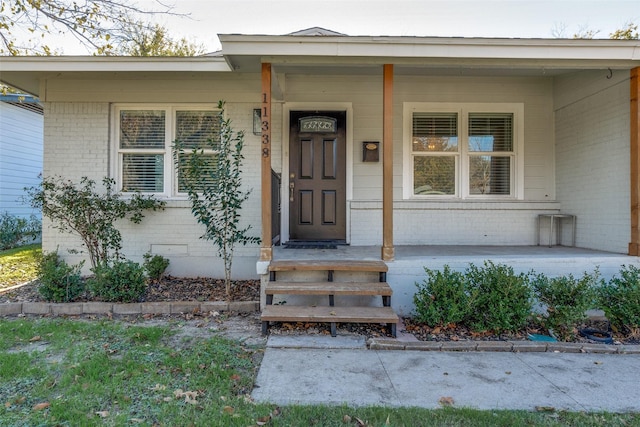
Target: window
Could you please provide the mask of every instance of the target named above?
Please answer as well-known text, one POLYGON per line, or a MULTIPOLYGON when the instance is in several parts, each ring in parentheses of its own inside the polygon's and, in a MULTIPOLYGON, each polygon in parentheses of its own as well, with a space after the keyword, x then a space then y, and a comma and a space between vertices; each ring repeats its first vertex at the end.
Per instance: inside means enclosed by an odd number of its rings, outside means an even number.
POLYGON ((514 198, 521 197, 522 167, 519 163, 523 160, 517 156, 522 139, 522 126, 517 122, 523 118, 523 108, 521 104, 417 104, 407 103, 405 107, 405 167, 404 198, 514 198))
MULTIPOLYGON (((186 192, 183 181, 184 175, 180 167, 175 166, 172 156, 172 145, 175 140, 181 140, 187 151, 196 148, 204 150, 207 173, 204 182, 215 179, 215 146, 220 140, 220 130, 221 118, 219 110, 192 107, 116 106, 114 115, 117 119, 115 124, 117 139, 116 177, 121 191, 130 192, 154 193, 167 196, 180 194, 186 192), (213 146, 207 142, 212 140, 213 146)), ((178 163, 183 165, 188 160, 187 155, 180 159, 178 163)))

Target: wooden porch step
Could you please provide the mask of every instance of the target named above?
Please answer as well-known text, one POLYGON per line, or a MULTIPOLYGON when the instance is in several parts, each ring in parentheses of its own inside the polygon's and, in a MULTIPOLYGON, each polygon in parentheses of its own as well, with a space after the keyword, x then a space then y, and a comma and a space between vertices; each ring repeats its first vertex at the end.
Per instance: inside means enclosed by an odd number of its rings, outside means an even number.
POLYGON ((368 261, 358 260, 273 260, 269 266, 269 271, 273 272, 282 271, 320 271, 324 270, 341 271, 368 272, 388 272, 388 267, 383 261, 373 260, 368 261))
POLYGON ((269 322, 298 322, 331 323, 331 332, 332 336, 336 336, 336 323, 384 323, 390 325, 392 335, 396 336, 396 326, 399 320, 398 317, 390 307, 346 307, 324 306, 296 306, 274 305, 268 305, 263 308, 261 319, 262 320, 263 334, 267 333, 269 322))
POLYGON ((266 295, 351 295, 374 296, 392 296, 392 288, 385 282, 279 282, 269 282, 265 288, 266 295))

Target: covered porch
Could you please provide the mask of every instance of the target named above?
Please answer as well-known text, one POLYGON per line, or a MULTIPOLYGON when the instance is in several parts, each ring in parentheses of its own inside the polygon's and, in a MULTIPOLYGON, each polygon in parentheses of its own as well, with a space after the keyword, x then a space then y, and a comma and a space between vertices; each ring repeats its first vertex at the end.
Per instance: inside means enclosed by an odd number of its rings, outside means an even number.
MULTIPOLYGON (((363 246, 372 258, 390 262, 403 259, 404 245, 477 245, 526 247, 536 243, 534 222, 541 215, 571 214, 579 220, 573 239, 577 247, 638 256, 640 244, 640 188, 639 69, 633 59, 609 56, 611 46, 589 45, 590 51, 567 60, 562 55, 574 55, 568 50, 585 47, 578 42, 566 44, 549 41, 527 44, 530 56, 509 58, 518 41, 473 41, 461 44, 458 58, 453 51, 442 54, 447 58, 433 58, 430 41, 415 40, 405 46, 404 40, 389 40, 387 56, 375 56, 371 49, 381 47, 374 41, 337 37, 305 40, 304 61, 287 50, 287 54, 257 57, 257 52, 235 50, 246 41, 240 36, 223 36, 231 63, 250 69, 261 68, 261 234, 260 263, 275 259, 273 230, 278 230, 280 243, 296 237, 291 232, 298 217, 293 214, 299 182, 292 162, 293 110, 316 111, 339 109, 346 113, 345 191, 330 203, 344 207, 344 241, 354 247, 363 246), (454 109, 466 104, 479 108, 513 108, 513 152, 498 155, 483 153, 498 170, 503 160, 503 179, 497 173, 493 180, 504 189, 478 193, 470 177, 473 158, 465 147, 455 159, 455 173, 451 173, 451 189, 419 193, 418 166, 438 157, 418 157, 424 153, 413 149, 418 134, 411 134, 411 116, 415 132, 418 108, 432 109, 435 102, 454 109), (333 43, 341 47, 354 43, 354 49, 362 48, 367 60, 347 54, 313 57, 311 53, 333 43), (367 163, 359 148, 374 139, 377 163, 367 163), (348 92, 358 79, 360 75, 368 84, 359 91, 348 92), (281 176, 281 186, 273 186, 273 170, 281 176), (504 51, 487 61, 484 56, 495 49, 504 51), (323 93, 343 90, 329 102, 323 93), (547 58, 549 48, 556 53, 547 58)), ((277 51, 298 38, 286 36, 269 41, 277 51)), ((324 215, 319 211, 308 218, 324 215)))

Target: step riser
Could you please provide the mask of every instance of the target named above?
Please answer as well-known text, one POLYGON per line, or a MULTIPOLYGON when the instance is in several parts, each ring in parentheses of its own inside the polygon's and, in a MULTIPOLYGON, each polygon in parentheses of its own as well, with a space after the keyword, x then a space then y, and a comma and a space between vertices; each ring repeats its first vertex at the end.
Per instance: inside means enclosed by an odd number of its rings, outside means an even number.
MULTIPOLYGON (((328 271, 279 271, 275 273, 276 277, 276 281, 299 282, 317 282, 328 281, 328 271)), ((333 271, 333 282, 366 282, 379 281, 379 273, 375 272, 360 272, 338 271, 333 271)))
MULTIPOLYGON (((287 306, 329 306, 329 297, 325 295, 273 295, 273 304, 278 305, 285 301, 287 306)), ((335 306, 343 307, 356 306, 361 306, 382 307, 382 300, 380 296, 365 296, 338 295, 334 296, 335 306)))

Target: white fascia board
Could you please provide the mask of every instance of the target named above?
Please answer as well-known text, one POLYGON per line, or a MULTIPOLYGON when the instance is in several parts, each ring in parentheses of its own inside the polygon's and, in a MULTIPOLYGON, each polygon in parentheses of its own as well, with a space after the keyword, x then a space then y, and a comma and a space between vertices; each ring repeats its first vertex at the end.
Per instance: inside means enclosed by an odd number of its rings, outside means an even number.
POLYGON ((422 58, 451 58, 520 59, 544 59, 613 60, 640 61, 640 41, 614 40, 521 39, 451 38, 391 37, 307 36, 259 36, 219 35, 225 56, 243 55, 254 56, 326 56, 349 57, 422 58))
POLYGON ((214 57, 108 57, 82 56, 65 56, 11 57, 0 57, 0 72, 112 72, 227 72, 231 70, 224 58, 214 57))

